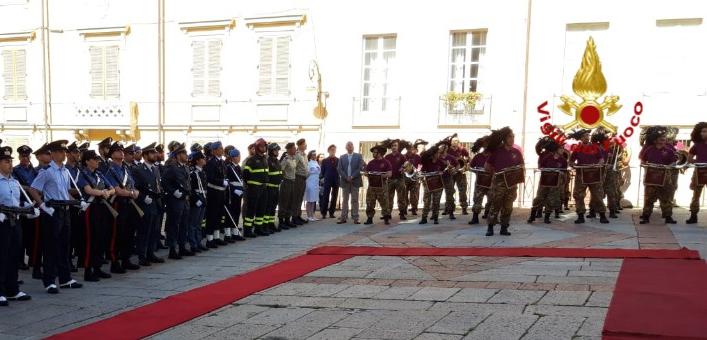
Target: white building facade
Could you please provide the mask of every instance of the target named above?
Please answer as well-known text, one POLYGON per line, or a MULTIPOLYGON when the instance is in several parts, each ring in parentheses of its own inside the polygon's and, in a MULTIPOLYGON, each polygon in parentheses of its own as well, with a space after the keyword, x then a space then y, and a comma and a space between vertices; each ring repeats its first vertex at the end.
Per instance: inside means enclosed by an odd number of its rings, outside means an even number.
MULTIPOLYGON (((623 108, 607 120, 623 129, 629 122, 635 101, 644 103, 643 125, 667 124, 681 127, 681 138, 686 140, 693 123, 704 119, 707 96, 707 23, 707 3, 697 0, 653 1, 441 0, 436 2, 283 0, 264 1, 188 0, 0 0, 0 50, 2 54, 0 85, 0 138, 14 147, 24 144, 35 145, 58 138, 98 141, 108 135, 142 144, 178 140, 192 143, 218 139, 243 149, 258 137, 281 143, 305 137, 311 148, 322 149, 331 144, 342 146, 347 140, 363 147, 389 137, 435 141, 457 131, 463 142, 472 142, 493 128, 512 126, 518 144, 531 151, 541 132, 537 106, 547 100, 552 123, 562 125, 572 120, 558 109, 560 95, 572 95, 572 81, 589 35, 595 39, 608 85, 607 95, 618 95, 623 108), (474 106, 444 101, 449 92, 482 94, 474 106), (324 119, 314 113, 319 99, 329 114, 324 119)), ((634 203, 640 181, 634 179, 627 195, 634 203)), ((525 152, 529 168, 536 162, 535 153, 525 152)), ((521 203, 533 195, 530 186, 520 198, 521 203)), ((638 137, 628 140, 632 150, 638 149, 638 137)), ((686 192, 677 202, 685 204, 686 192)))

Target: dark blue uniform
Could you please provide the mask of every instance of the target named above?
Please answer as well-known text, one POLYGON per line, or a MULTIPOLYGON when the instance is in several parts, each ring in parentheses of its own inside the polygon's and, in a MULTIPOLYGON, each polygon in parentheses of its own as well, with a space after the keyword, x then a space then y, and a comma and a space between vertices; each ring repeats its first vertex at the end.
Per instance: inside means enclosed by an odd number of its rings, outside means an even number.
POLYGON ((108 182, 104 175, 98 170, 92 171, 86 168, 80 170, 77 182, 78 187, 82 189, 84 199, 91 203, 88 209, 83 213, 84 223, 83 222, 85 246, 82 265, 88 271, 87 276, 94 270, 100 271, 107 246, 110 240, 110 235, 113 218, 110 212, 106 206, 107 202, 104 198, 93 197, 87 194, 84 189, 87 185, 96 190, 110 190, 112 187, 108 182))
POLYGON ((165 167, 165 171, 162 177, 162 185, 165 191, 167 199, 166 208, 167 208, 166 231, 166 244, 170 249, 170 256, 174 253, 176 247, 178 246, 181 254, 188 254, 185 247, 189 217, 189 199, 191 191, 191 187, 188 167, 177 162, 173 162, 165 167))
MULTIPOLYGON (((140 218, 129 197, 116 197, 113 204, 118 213, 118 217, 113 220, 113 230, 110 249, 109 249, 112 262, 111 271, 120 273, 127 269, 134 269, 135 265, 129 262, 134 248, 136 225, 140 222, 140 218)), ((119 165, 111 162, 105 175, 110 185, 116 188, 120 187, 126 190, 131 190, 135 188, 135 182, 129 170, 121 164, 119 165)))
POLYGON ((137 232, 137 252, 140 260, 153 260, 157 257, 154 254, 154 247, 159 241, 161 224, 162 204, 162 191, 160 183, 160 177, 158 165, 150 165, 143 163, 133 167, 132 172, 135 182, 135 187, 141 192, 137 200, 139 206, 143 209, 144 213, 141 224, 139 224, 137 232))
MULTIPOLYGON (((225 168, 222 160, 216 157, 212 157, 207 162, 204 169, 206 173, 207 183, 207 200, 209 203, 206 209, 206 230, 207 236, 213 236, 217 239, 220 232, 223 228, 222 221, 224 214, 224 209, 225 193, 226 187, 224 186, 225 174, 225 168)), ((214 246, 213 242, 207 245, 214 246)))

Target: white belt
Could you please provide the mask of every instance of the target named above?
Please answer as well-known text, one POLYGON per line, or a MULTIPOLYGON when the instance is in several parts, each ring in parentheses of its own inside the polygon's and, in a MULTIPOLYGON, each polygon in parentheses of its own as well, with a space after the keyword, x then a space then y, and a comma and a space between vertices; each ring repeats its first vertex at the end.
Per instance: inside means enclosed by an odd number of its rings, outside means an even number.
POLYGON ((208 187, 216 190, 223 191, 227 188, 220 186, 210 183, 207 184, 208 187))

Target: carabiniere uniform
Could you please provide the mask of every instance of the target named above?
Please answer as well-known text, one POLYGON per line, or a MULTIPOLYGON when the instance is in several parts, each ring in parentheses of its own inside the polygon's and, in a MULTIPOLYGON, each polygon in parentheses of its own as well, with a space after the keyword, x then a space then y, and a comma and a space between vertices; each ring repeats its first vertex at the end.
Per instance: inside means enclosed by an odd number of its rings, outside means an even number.
POLYGON ((240 150, 234 149, 229 151, 229 155, 230 161, 226 163, 226 176, 228 183, 228 194, 226 223, 230 228, 231 235, 230 242, 239 241, 244 240, 243 233, 244 235, 243 229, 240 227, 239 222, 242 210, 243 197, 245 193, 245 189, 243 180, 244 176, 241 166, 234 161, 240 157, 240 150))
POLYGON ((186 155, 185 145, 182 144, 175 147, 172 153, 173 162, 165 167, 165 171, 162 177, 162 184, 165 191, 168 195, 166 204, 167 208, 166 227, 166 245, 169 249, 169 259, 180 259, 184 256, 193 256, 195 253, 185 247, 187 239, 187 228, 189 221, 189 199, 191 191, 191 185, 189 171, 187 164, 182 162, 180 158, 182 154, 186 155))

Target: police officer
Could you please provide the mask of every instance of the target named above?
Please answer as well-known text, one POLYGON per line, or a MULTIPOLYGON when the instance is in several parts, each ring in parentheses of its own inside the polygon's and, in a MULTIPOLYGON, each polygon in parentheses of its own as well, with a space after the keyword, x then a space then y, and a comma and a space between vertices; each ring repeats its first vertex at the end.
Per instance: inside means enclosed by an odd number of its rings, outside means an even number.
POLYGON ((98 154, 101 159, 99 161, 99 165, 98 169, 106 175, 110 165, 108 160, 110 157, 110 148, 113 143, 112 137, 107 137, 101 141, 97 146, 98 154))
MULTIPOLYGON (((23 238, 23 244, 19 252, 19 268, 24 270, 28 269, 28 265, 24 263, 25 252, 29 259, 29 263, 35 268, 36 278, 41 280, 41 274, 39 261, 39 247, 34 245, 39 245, 39 240, 40 218, 31 219, 26 217, 21 217, 20 220, 23 238)), ((28 145, 21 145, 17 150, 19 157, 19 164, 14 167, 12 173, 13 177, 18 181, 25 191, 28 191, 31 184, 38 172, 32 165, 30 158, 33 150, 28 145)), ((29 203, 23 195, 20 198, 22 205, 29 203)))
POLYGON ((116 141, 111 146, 109 150, 111 161, 106 174, 106 178, 115 190, 117 198, 114 201, 115 208, 118 212, 118 216, 114 219, 110 253, 111 253, 111 273, 124 273, 128 270, 138 270, 140 266, 131 262, 131 258, 134 247, 136 226, 139 222, 138 207, 134 199, 139 199, 140 191, 135 189, 134 180, 129 170, 123 165, 124 155, 124 149, 121 143, 116 141))
POLYGON ((185 256, 193 256, 195 253, 185 248, 187 232, 187 228, 189 221, 189 196, 191 192, 191 188, 189 172, 187 164, 188 160, 187 152, 184 144, 179 144, 173 147, 172 156, 172 160, 165 167, 165 171, 162 177, 162 185, 167 195, 166 210, 167 214, 166 221, 166 244, 169 248, 169 254, 168 258, 178 260, 185 256))
POLYGON ((109 239, 110 229, 114 211, 107 200, 116 192, 98 169, 98 165, 101 159, 94 150, 88 150, 81 155, 82 166, 77 182, 78 187, 82 189, 83 195, 91 204, 83 214, 84 219, 85 251, 83 255, 84 281, 94 282, 112 277, 102 270, 103 259, 109 239))
POLYGON ((265 187, 268 182, 268 163, 265 156, 267 145, 266 141, 260 137, 255 144, 255 154, 249 158, 244 167, 244 179, 246 183, 246 213, 244 219, 245 237, 263 236, 271 235, 265 229, 263 224, 265 212, 265 187))
POLYGON ((270 143, 268 146, 268 181, 266 185, 266 194, 265 203, 267 203, 264 220, 264 225, 267 230, 272 233, 281 231, 282 220, 276 227, 275 222, 275 214, 278 202, 279 189, 283 176, 278 157, 279 157, 280 146, 276 143, 270 143))
POLYGON ((192 145, 193 150, 189 157, 190 166, 190 180, 191 184, 189 220, 187 238, 190 244, 190 250, 197 253, 209 250, 201 242, 203 238, 202 231, 202 223, 204 219, 206 206, 206 176, 203 168, 206 163, 204 154, 198 149, 194 149, 192 145))
POLYGON ((68 142, 64 140, 58 140, 48 144, 47 147, 51 154, 52 161, 47 169, 40 171, 31 186, 30 194, 42 211, 43 225, 42 241, 44 258, 43 271, 43 281, 46 291, 51 294, 58 294, 59 288, 82 288, 81 284, 72 279, 68 253, 70 240, 70 219, 68 207, 74 203, 69 193, 70 185, 69 174, 64 165, 68 142), (59 287, 56 284, 57 275, 59 279, 59 287))
MULTIPOLYGON (((166 208, 165 204, 166 200, 164 192, 162 192, 163 195, 161 199, 158 203, 160 203, 158 206, 160 210, 158 214, 158 222, 157 237, 153 246, 154 251, 157 251, 159 249, 168 249, 163 243, 165 238, 162 232, 162 227, 165 216, 165 212, 166 208)), ((155 146, 157 154, 155 163, 157 167, 158 181, 161 186, 161 175, 163 172, 165 157, 164 146, 163 144, 159 144, 155 146)))
POLYGON ((228 196, 227 207, 228 211, 224 210, 227 214, 226 219, 226 225, 230 226, 232 235, 230 239, 233 241, 241 241, 246 239, 242 235, 244 234, 242 228, 239 227, 239 220, 241 215, 242 203, 242 199, 245 193, 243 178, 244 178, 242 169, 240 165, 240 151, 234 148, 229 151, 225 174, 228 182, 228 196))
POLYGON ((162 263, 165 261, 155 255, 153 246, 159 242, 159 237, 161 225, 160 215, 162 210, 161 205, 162 190, 160 184, 160 174, 156 163, 157 159, 156 143, 152 143, 143 149, 144 162, 134 166, 132 172, 135 182, 135 187, 140 193, 137 202, 144 213, 141 222, 138 226, 137 230, 136 247, 140 266, 149 266, 153 263, 162 263))
MULTIPOLYGON (((3 213, 0 212, 0 306, 8 306, 8 300, 26 301, 31 299, 31 296, 19 290, 18 277, 17 257, 20 253, 21 243, 21 227, 19 223, 17 214, 3 213)), ((16 208, 20 206, 20 183, 12 177, 12 147, 0 147, 0 204, 4 207, 16 208)), ((38 211, 35 210, 33 215, 38 215, 38 211)))
POLYGON ((212 157, 208 161, 205 167, 207 182, 207 202, 209 202, 206 209, 206 235, 207 241, 206 246, 210 248, 216 248, 220 245, 226 245, 226 242, 220 239, 220 230, 222 227, 222 218, 224 214, 224 207, 225 193, 228 183, 225 178, 225 169, 222 158, 224 150, 221 141, 211 143, 209 150, 212 157))

